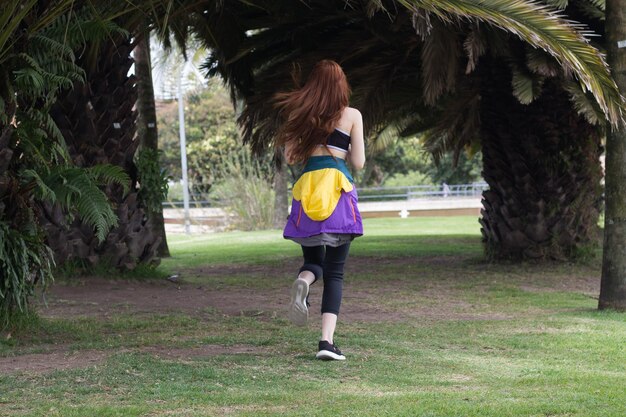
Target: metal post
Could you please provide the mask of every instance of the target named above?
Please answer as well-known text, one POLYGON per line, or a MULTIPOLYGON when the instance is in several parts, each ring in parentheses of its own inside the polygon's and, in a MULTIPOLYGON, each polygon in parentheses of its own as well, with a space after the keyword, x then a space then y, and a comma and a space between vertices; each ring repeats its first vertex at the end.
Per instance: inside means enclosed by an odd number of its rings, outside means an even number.
POLYGON ((190 223, 189 200, 188 171, 187 164, 186 141, 184 119, 184 94, 182 84, 183 75, 187 66, 186 62, 179 76, 177 93, 178 97, 180 146, 181 154, 181 164, 183 187, 184 213, 184 228, 186 234, 190 234, 190 223))

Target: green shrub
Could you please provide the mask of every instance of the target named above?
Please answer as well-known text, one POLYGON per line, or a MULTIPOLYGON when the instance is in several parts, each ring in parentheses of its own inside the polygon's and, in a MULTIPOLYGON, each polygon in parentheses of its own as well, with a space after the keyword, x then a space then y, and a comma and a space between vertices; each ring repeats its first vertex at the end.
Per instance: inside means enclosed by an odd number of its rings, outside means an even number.
POLYGON ((44 244, 38 235, 15 230, 4 222, 0 222, 0 329, 6 327, 10 318, 19 313, 27 313, 28 299, 33 293, 36 285, 44 286, 53 280, 52 269, 54 265, 53 254, 49 247, 44 244))
POLYGON ((242 152, 238 155, 225 158, 220 169, 224 175, 223 179, 215 186, 212 194, 229 213, 233 215, 233 227, 242 230, 259 230, 272 228, 275 205, 275 193, 272 187, 271 176, 269 166, 252 157, 248 148, 242 148, 242 152))
POLYGON ((434 185, 432 180, 428 174, 418 171, 410 171, 406 173, 395 173, 390 177, 385 180, 383 185, 386 187, 406 187, 422 185, 434 185))
POLYGON ((167 200, 168 190, 168 176, 164 169, 160 167, 160 159, 162 152, 157 150, 145 148, 139 151, 135 159, 136 165, 139 172, 139 179, 140 183, 139 196, 150 213, 158 213, 162 211, 162 202, 167 200))

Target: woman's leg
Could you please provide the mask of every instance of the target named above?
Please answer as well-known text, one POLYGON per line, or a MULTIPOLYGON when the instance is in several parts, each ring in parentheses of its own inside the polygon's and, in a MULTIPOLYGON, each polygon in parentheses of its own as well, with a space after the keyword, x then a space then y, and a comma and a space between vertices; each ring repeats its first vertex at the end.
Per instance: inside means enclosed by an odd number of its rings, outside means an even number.
POLYGON ((323 269, 324 289, 322 299, 322 340, 325 340, 332 344, 337 320, 341 304, 343 283, 344 267, 349 251, 350 243, 337 247, 326 247, 326 252, 323 264, 323 269))
POLYGON ((323 271, 323 265, 325 253, 325 249, 324 246, 318 246, 310 247, 302 246, 304 262, 303 266, 300 268, 298 278, 303 279, 310 285, 314 283, 318 279, 322 277, 323 271))
POLYGON ((298 278, 305 280, 310 285, 322 277, 325 251, 324 250, 324 246, 302 246, 302 255, 304 258, 304 263, 298 274, 298 278))
POLYGON ((308 297, 310 285, 323 275, 323 270, 322 265, 324 257, 324 246, 308 247, 302 246, 304 259, 304 263, 299 272, 298 277, 294 282, 291 289, 291 296, 288 311, 288 316, 293 324, 304 326, 308 323, 308 297))

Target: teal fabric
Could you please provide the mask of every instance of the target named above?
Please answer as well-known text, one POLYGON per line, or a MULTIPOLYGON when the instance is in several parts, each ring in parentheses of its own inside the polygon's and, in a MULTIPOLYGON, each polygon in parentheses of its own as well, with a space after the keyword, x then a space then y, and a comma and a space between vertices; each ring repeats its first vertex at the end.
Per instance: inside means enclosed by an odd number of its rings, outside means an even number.
POLYGON ((300 176, 308 172, 328 168, 334 168, 340 170, 352 184, 354 180, 348 169, 346 162, 343 159, 331 156, 311 156, 308 160, 303 170, 300 174, 300 176))

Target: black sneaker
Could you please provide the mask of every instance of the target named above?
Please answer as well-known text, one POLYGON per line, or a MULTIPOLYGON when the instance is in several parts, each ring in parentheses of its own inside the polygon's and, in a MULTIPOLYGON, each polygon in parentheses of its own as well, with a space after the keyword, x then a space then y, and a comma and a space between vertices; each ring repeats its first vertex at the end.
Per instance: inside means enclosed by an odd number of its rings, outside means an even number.
POLYGON ((308 321, 308 317, 309 313, 308 308, 308 303, 309 285, 304 279, 296 279, 292 286, 291 293, 291 297, 288 314, 289 319, 296 325, 305 326, 308 321))
POLYGON ((319 350, 317 354, 316 353, 316 358, 324 360, 345 360, 346 358, 338 348, 334 344, 330 344, 328 341, 324 340, 319 342, 319 350))

